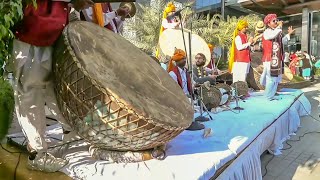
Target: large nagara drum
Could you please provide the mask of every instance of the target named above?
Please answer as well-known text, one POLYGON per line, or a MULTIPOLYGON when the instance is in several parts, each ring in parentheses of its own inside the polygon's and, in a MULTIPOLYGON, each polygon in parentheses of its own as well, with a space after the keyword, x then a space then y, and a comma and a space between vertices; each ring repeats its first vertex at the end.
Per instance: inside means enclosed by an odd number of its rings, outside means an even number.
MULTIPOLYGON (((186 29, 184 31, 185 45, 184 45, 182 33, 181 29, 166 29, 161 35, 159 38, 159 46, 160 54, 159 61, 162 62, 166 62, 168 58, 165 57, 174 55, 175 48, 181 49, 185 51, 185 46, 186 44, 187 55, 189 58, 189 33, 191 33, 191 31, 186 29)), ((198 53, 202 53, 206 56, 206 61, 205 66, 206 66, 210 63, 211 57, 211 53, 207 43, 205 42, 203 38, 202 38, 196 34, 192 33, 191 36, 191 43, 192 41, 191 48, 191 58, 194 62, 195 57, 198 53)))
POLYGON ((54 56, 54 72, 56 83, 56 89, 59 106, 65 118, 75 129, 79 135, 96 147, 120 151, 134 151, 151 149, 165 144, 175 137, 190 125, 193 119, 193 110, 186 96, 174 80, 154 61, 147 55, 122 37, 106 29, 88 22, 76 21, 66 27, 55 49, 54 56))

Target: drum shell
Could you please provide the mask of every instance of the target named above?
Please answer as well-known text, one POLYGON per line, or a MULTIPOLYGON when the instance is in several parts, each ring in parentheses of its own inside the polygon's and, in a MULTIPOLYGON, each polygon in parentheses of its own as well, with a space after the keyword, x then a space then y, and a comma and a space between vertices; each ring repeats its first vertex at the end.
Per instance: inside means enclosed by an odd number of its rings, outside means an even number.
MULTIPOLYGON (((65 119, 78 133, 82 137, 89 142, 97 147, 101 147, 109 150, 126 151, 137 151, 151 149, 155 147, 162 146, 182 132, 188 125, 186 124, 180 127, 177 127, 159 122, 151 117, 146 117, 144 112, 134 110, 132 107, 129 107, 106 87, 89 75, 84 66, 79 61, 74 53, 74 51, 70 44, 66 28, 62 36, 57 43, 54 54, 54 58, 55 62, 53 66, 58 104, 65 119)), ((186 107, 187 116, 190 116, 188 110, 192 108, 186 107)))
POLYGON ((219 106, 221 101, 221 93, 219 89, 213 86, 209 86, 211 87, 208 89, 205 87, 202 88, 202 91, 203 101, 208 110, 215 108, 219 106))

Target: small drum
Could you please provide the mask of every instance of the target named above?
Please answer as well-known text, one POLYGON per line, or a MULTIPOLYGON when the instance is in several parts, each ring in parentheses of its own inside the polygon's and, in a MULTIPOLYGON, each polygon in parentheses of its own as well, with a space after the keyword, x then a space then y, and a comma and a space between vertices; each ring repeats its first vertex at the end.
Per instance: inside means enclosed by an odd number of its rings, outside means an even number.
POLYGON ((222 96, 221 100, 222 98, 220 105, 222 105, 226 104, 226 103, 231 101, 232 97, 232 88, 227 84, 223 83, 219 83, 214 86, 217 88, 222 89, 224 90, 220 90, 222 96))
POLYGON ((221 93, 219 89, 213 86, 209 86, 211 87, 208 89, 205 87, 202 88, 202 90, 203 102, 207 109, 210 110, 219 106, 221 101, 221 93))
POLYGON ((150 149, 164 145, 179 134, 191 124, 194 113, 191 105, 181 89, 173 79, 154 61, 146 54, 125 39, 109 30, 88 22, 76 21, 69 24, 65 29, 60 39, 57 43, 53 57, 55 62, 53 67, 58 104, 66 120, 78 133, 82 137, 97 148, 120 151, 137 151, 150 149))
POLYGON ((230 86, 234 88, 236 92, 239 92, 235 95, 240 96, 245 96, 247 95, 249 90, 247 82, 239 81, 234 83, 230 86))

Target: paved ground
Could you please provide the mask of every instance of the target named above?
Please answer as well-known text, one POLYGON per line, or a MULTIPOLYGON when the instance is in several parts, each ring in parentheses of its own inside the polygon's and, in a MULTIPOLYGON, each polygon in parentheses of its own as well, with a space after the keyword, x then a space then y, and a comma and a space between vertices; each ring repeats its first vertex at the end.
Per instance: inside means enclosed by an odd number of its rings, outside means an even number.
POLYGON ((303 117, 301 121, 301 127, 298 131, 296 136, 292 136, 290 140, 284 146, 283 154, 279 156, 275 156, 268 154, 264 154, 261 156, 262 168, 262 174, 266 174, 263 179, 264 180, 319 180, 320 178, 320 120, 319 116, 320 112, 319 110, 320 94, 320 85, 319 81, 310 87, 302 89, 312 105, 312 111, 311 115, 315 118, 314 120, 311 116, 303 117), (298 140, 299 136, 303 136, 300 141, 290 141, 293 140, 298 140), (309 132, 319 132, 317 133, 304 134, 309 132))

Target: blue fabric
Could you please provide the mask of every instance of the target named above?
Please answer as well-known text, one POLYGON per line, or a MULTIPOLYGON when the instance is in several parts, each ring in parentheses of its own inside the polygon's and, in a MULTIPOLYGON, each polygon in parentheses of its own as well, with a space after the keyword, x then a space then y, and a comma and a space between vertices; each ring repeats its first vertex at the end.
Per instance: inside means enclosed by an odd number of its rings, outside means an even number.
POLYGON ((307 77, 311 76, 311 68, 306 68, 302 70, 302 75, 303 77, 307 77))
POLYGON ((320 60, 318 60, 315 64, 314 66, 317 68, 320 68, 320 60))

